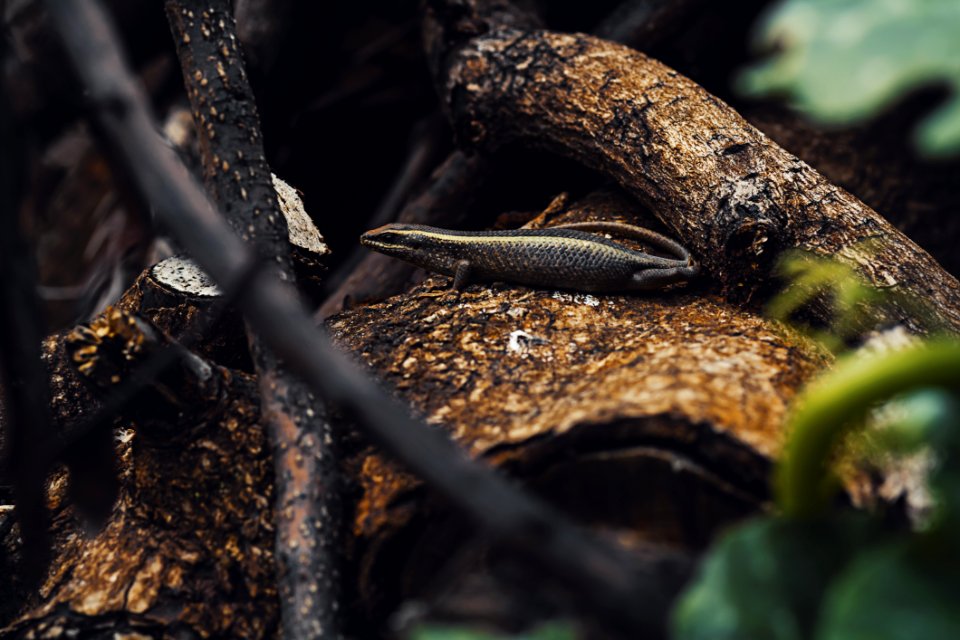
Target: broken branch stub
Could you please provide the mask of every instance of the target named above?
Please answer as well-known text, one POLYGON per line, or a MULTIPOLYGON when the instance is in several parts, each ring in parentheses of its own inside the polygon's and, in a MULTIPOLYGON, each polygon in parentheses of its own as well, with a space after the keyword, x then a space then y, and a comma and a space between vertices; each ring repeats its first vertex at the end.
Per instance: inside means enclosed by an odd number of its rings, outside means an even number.
MULTIPOLYGON (((441 80, 442 97, 462 142, 488 150, 516 138, 578 160, 610 176, 647 205, 702 262, 706 272, 743 300, 763 296, 771 289, 770 272, 783 251, 794 248, 832 257, 851 265, 875 287, 892 289, 910 299, 924 301, 928 311, 918 314, 916 303, 894 302, 881 322, 902 322, 915 333, 960 329, 960 284, 930 256, 870 208, 763 135, 727 105, 675 71, 631 49, 585 35, 502 28, 469 39, 446 56, 446 76, 441 80)), ((449 51, 444 29, 428 21, 424 31, 436 37, 427 45, 437 52, 449 51)), ((828 320, 826 308, 812 311, 828 320)))

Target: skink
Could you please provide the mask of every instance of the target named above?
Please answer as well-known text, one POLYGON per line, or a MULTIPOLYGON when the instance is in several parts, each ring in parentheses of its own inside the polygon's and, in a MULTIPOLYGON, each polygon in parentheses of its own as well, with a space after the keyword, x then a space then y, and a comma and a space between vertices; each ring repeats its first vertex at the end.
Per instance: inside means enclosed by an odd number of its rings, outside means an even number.
POLYGON ((677 242, 644 228, 613 222, 586 222, 541 229, 525 229, 494 231, 456 231, 419 225, 391 224, 366 232, 361 238, 361 244, 374 250, 412 263, 431 271, 453 276, 453 288, 460 289, 472 280, 498 281, 542 287, 560 288, 591 292, 606 292, 650 290, 689 279, 698 273, 699 267, 687 250, 677 242), (675 256, 670 258, 657 256, 635 250, 602 236, 597 232, 633 238, 658 247, 675 256))

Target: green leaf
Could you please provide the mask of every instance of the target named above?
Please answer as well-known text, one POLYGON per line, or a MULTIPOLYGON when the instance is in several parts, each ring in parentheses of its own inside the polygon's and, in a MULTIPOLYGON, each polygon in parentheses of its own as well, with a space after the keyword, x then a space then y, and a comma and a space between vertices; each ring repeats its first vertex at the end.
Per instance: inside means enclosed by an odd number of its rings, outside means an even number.
POLYGON ((798 108, 825 123, 849 124, 873 115, 912 89, 929 85, 944 85, 953 92, 951 98, 923 123, 916 134, 921 150, 937 155, 960 152, 960 3, 955 0, 782 0, 760 25, 760 41, 766 47, 778 47, 780 51, 769 60, 746 71, 740 79, 740 86, 745 92, 756 95, 782 93, 787 94, 798 108))
MULTIPOLYGON (((843 348, 844 340, 857 334, 866 317, 884 302, 883 294, 864 280, 853 267, 835 259, 792 250, 783 256, 778 265, 778 274, 788 282, 787 286, 769 302, 766 311, 768 316, 786 323, 822 344, 827 349, 836 352, 843 348), (827 330, 817 330, 798 324, 792 316, 823 294, 829 294, 832 301, 832 315, 827 330)), ((869 247, 865 245, 864 250, 869 251, 869 247)))
POLYGON ((949 640, 960 638, 960 609, 957 605, 957 581, 960 571, 956 557, 948 550, 921 538, 916 538, 908 542, 884 546, 862 554, 849 567, 828 592, 816 640, 898 640, 904 638, 922 638, 926 640, 949 640))
POLYGON ((673 613, 672 626, 676 640, 799 640, 810 637, 824 591, 852 554, 872 538, 872 529, 865 519, 846 517, 827 522, 808 523, 773 519, 762 519, 749 522, 727 534, 711 552, 693 584, 682 597, 673 613))

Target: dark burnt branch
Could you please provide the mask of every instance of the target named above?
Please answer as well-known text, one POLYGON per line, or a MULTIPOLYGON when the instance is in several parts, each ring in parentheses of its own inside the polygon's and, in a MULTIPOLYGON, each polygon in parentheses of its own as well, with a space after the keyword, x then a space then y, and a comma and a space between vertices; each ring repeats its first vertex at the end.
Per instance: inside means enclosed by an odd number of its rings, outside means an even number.
MULTIPOLYGON (((0 275, 0 382, 5 383, 0 399, 5 405, 3 424, 8 452, 10 475, 13 482, 17 516, 24 542, 22 571, 27 583, 41 577, 49 553, 48 520, 44 496, 45 477, 48 467, 43 455, 43 442, 50 430, 46 374, 41 359, 41 345, 44 325, 36 292, 36 270, 32 256, 20 231, 19 210, 23 156, 16 125, 10 112, 5 84, 0 83, 0 275)), ((5 48, 0 46, 0 61, 5 48)))
MULTIPOLYGON (((258 405, 256 382, 250 375, 225 369, 181 347, 147 321, 113 307, 87 325, 77 326, 61 340, 62 350, 74 371, 96 395, 105 395, 141 372, 144 364, 172 351, 174 365, 145 381, 124 417, 136 426, 117 444, 124 470, 120 502, 103 527, 84 535, 58 516, 58 556, 33 607, 5 631, 4 637, 100 637, 94 630, 105 616, 116 618, 114 634, 127 635, 144 623, 163 621, 169 634, 203 637, 269 637, 279 618, 277 594, 274 587, 272 461, 258 405)), ((64 504, 55 483, 51 483, 50 499, 53 504, 64 504)))
MULTIPOLYGON (((604 622, 634 637, 657 629, 665 603, 655 578, 637 574, 622 552, 590 536, 480 464, 470 460, 442 434, 409 417, 406 406, 387 396, 352 362, 332 346, 328 338, 317 330, 290 288, 281 284, 273 274, 261 271, 246 288, 240 304, 253 326, 276 352, 316 390, 351 414, 370 436, 480 524, 493 541, 509 547, 555 581, 604 622)), ((253 259, 250 251, 230 230, 169 146, 163 142, 149 113, 145 96, 139 91, 117 45, 116 37, 97 2, 89 0, 48 0, 56 24, 87 91, 102 133, 118 151, 115 158, 132 173, 141 199, 152 204, 158 216, 215 279, 227 288, 253 259)))
MULTIPOLYGON (((240 345, 229 341, 234 332, 228 330, 233 316, 231 308, 239 292, 246 286, 247 278, 256 272, 256 266, 248 271, 248 276, 238 278, 234 283, 232 292, 203 299, 189 299, 190 292, 183 290, 171 291, 159 282, 158 270, 173 261, 183 261, 179 258, 172 258, 155 265, 144 272, 135 284, 115 305, 119 309, 146 319, 156 325, 176 342, 167 348, 152 349, 148 357, 138 359, 138 366, 125 371, 120 384, 102 390, 98 395, 102 403, 91 416, 76 424, 65 422, 52 434, 44 452, 51 463, 61 458, 87 438, 101 439, 104 434, 109 435, 117 416, 126 414, 143 390, 168 373, 170 369, 184 358, 183 352, 195 349, 200 356, 207 357, 224 340, 236 350, 240 345), (171 298, 175 300, 176 308, 174 313, 168 313, 171 298), (174 323, 170 321, 171 314, 180 321, 174 323), (213 336, 215 328, 221 335, 213 336), (168 300, 156 300, 162 296, 168 300)), ((76 383, 81 382, 75 377, 65 376, 65 368, 72 366, 71 358, 57 360, 56 353, 61 347, 62 340, 58 336, 50 343, 50 370, 48 375, 76 383)), ((59 393, 74 395, 80 390, 74 388, 59 393)), ((109 439, 112 449, 112 435, 109 439)))
MULTIPOLYGON (((458 151, 450 155, 434 172, 426 189, 403 208, 397 217, 398 222, 439 226, 451 224, 461 215, 484 181, 486 161, 478 156, 468 156, 458 151)), ((317 312, 315 317, 319 322, 342 310, 351 306, 381 299, 400 291, 415 271, 415 267, 380 254, 367 251, 365 255, 344 281, 327 299, 317 312)))
MULTIPOLYGON (((960 328, 960 284, 920 248, 859 200, 837 187, 744 121, 734 110, 676 72, 638 52, 593 37, 502 27, 465 40, 460 23, 445 24, 442 11, 429 12, 425 26, 431 57, 444 70, 442 98, 463 143, 489 149, 516 138, 578 160, 611 176, 649 207, 702 262, 706 272, 742 298, 761 298, 771 289, 771 270, 784 250, 799 249, 834 257, 852 266, 872 285, 899 293, 880 323, 902 322, 917 333, 960 328), (918 299, 930 308, 918 314, 918 299)), ((829 308, 811 309, 820 319, 829 322, 829 308)))
MULTIPOLYGON (((337 560, 337 534, 341 528, 337 468, 332 445, 331 425, 325 408, 252 329, 248 329, 250 349, 260 385, 261 406, 273 446, 277 497, 276 553, 283 634, 289 638, 338 638, 339 570, 337 560)), ((295 282, 294 266, 287 245, 288 231, 265 157, 255 101, 239 49, 232 0, 167 0, 166 9, 176 44, 199 138, 205 184, 233 228, 265 258, 274 261, 283 280, 295 282)))

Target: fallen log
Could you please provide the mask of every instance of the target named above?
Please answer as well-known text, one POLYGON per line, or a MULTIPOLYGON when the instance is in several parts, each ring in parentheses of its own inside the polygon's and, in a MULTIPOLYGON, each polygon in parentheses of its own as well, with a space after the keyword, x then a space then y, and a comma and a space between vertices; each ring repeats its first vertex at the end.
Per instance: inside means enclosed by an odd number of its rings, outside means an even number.
MULTIPOLYGON (((720 526, 763 508, 768 496, 767 475, 783 444, 782 422, 792 398, 805 382, 832 359, 804 338, 710 293, 703 282, 648 296, 596 296, 502 285, 472 285, 460 293, 449 290, 449 279, 435 277, 405 294, 332 317, 329 325, 338 344, 352 351, 419 416, 449 433, 474 456, 486 459, 523 480, 551 502, 591 526, 617 535, 631 549, 643 551, 653 546, 694 555, 720 526)), ((470 533, 412 479, 367 450, 352 460, 360 479, 360 496, 354 519, 354 560, 360 593, 379 619, 404 599, 419 598, 438 604, 429 594, 459 589, 471 578, 456 564, 473 542, 470 533)), ((623 195, 600 193, 551 213, 546 225, 587 220, 637 221, 637 205, 623 195)), ((664 581, 665 594, 677 586, 664 581)))
POLYGON ((64 356, 95 395, 103 396, 136 374, 137 369, 161 350, 173 350, 176 366, 144 382, 136 402, 128 406, 118 448, 124 473, 119 501, 103 528, 89 537, 78 529, 56 548, 51 571, 40 588, 38 602, 3 632, 6 638, 94 634, 100 628, 115 633, 158 634, 177 626, 205 636, 264 637, 276 626, 279 605, 274 580, 272 462, 260 413, 256 381, 250 376, 215 365, 179 347, 148 323, 112 308, 88 326, 80 325, 59 341, 64 356))
MULTIPOLYGON (((879 324, 902 323, 917 334, 960 329, 960 283, 918 246, 855 197, 836 186, 746 122, 734 110, 675 71, 631 49, 582 34, 565 34, 533 29, 500 2, 476 2, 456 11, 439 2, 430 3, 424 25, 427 45, 447 112, 463 143, 487 150, 516 139, 578 160, 606 174, 647 205, 702 262, 707 273, 724 285, 724 293, 738 300, 761 300, 780 285, 770 275, 783 251, 797 249, 831 257, 853 266, 870 284, 897 293, 879 324)), ((810 312, 828 323, 830 310, 823 305, 810 312)))

